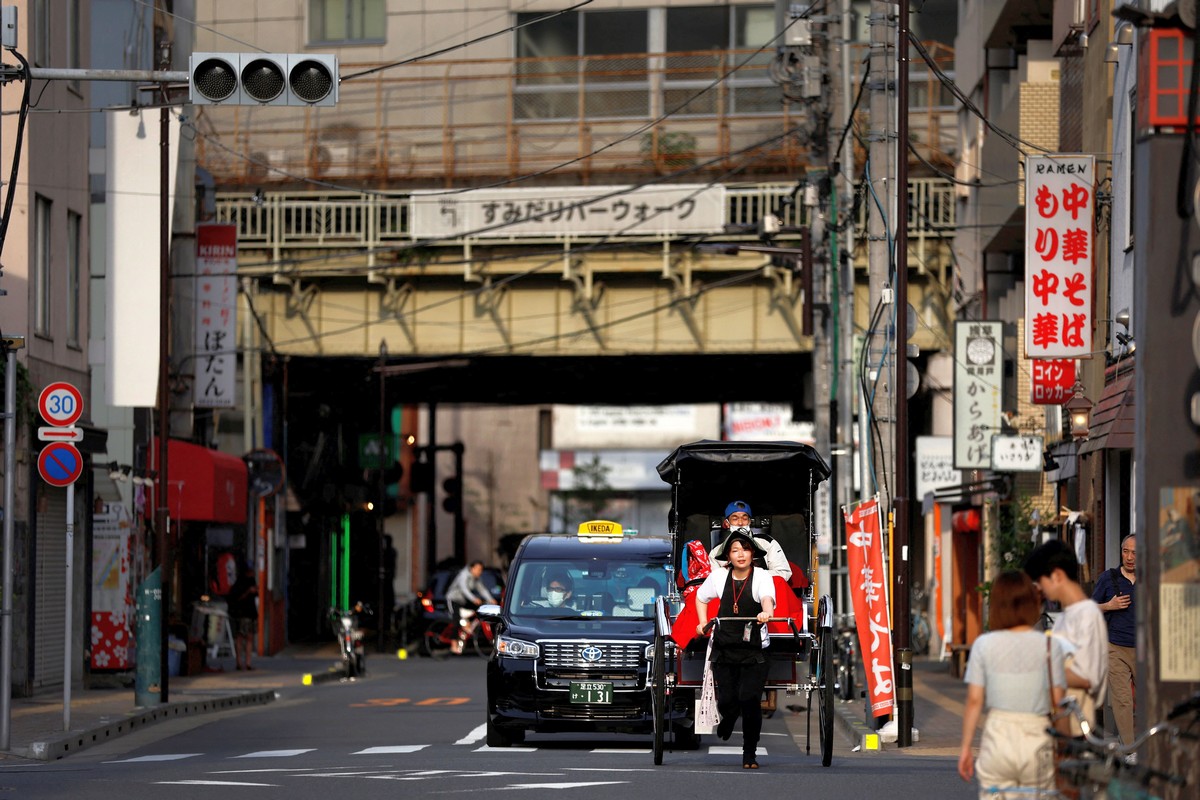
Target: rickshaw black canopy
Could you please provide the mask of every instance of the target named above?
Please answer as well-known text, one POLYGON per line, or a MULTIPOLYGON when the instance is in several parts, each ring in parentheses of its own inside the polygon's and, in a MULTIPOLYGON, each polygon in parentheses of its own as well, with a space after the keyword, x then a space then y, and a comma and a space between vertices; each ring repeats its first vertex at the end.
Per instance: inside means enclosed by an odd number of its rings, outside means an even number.
POLYGON ((657 470, 663 481, 672 485, 671 531, 676 565, 686 541, 700 538, 708 549, 715 543, 726 504, 733 500, 743 500, 751 506, 756 520, 770 519, 770 534, 777 539, 794 565, 808 573, 810 569, 810 538, 812 531, 812 493, 818 484, 829 477, 830 468, 812 446, 788 441, 758 442, 732 442, 703 440, 680 446, 658 465, 657 470))
POLYGON ((673 500, 678 509, 691 513, 707 510, 711 513, 723 513, 724 505, 735 498, 750 503, 756 516, 808 512, 810 503, 810 492, 830 475, 830 468, 815 449, 806 444, 784 441, 762 442, 734 442, 704 440, 679 446, 656 467, 663 482, 678 486, 673 500))

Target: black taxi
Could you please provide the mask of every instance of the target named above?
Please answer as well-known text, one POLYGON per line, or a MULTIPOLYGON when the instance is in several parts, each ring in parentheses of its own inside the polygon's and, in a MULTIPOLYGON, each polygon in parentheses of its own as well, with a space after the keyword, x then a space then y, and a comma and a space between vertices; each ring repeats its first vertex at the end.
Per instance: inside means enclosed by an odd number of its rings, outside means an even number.
MULTIPOLYGON (((478 610, 481 617, 494 625, 495 649, 487 667, 487 745, 501 748, 523 742, 527 730, 540 733, 582 731, 645 733, 653 731, 652 699, 647 679, 653 654, 655 597, 668 594, 672 547, 668 536, 640 535, 611 521, 597 520, 581 523, 577 534, 540 534, 527 537, 520 546, 511 565, 504 605, 485 605, 478 610)), ((679 728, 689 725, 690 710, 681 706, 674 723, 679 728)))

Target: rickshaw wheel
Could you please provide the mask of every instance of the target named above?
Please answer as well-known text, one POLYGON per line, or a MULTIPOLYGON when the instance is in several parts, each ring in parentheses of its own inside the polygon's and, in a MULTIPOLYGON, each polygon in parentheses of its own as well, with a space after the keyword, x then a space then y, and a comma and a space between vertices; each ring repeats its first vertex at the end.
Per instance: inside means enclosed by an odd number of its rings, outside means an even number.
POLYGON ((820 694, 819 717, 819 730, 822 766, 827 767, 831 765, 833 749, 834 700, 833 669, 833 636, 831 628, 822 628, 820 633, 819 650, 819 690, 820 694))
POLYGON ((653 763, 660 766, 663 762, 664 736, 666 724, 665 713, 665 669, 666 651, 665 637, 660 635, 655 638, 655 646, 652 667, 652 708, 654 725, 653 730, 653 763))

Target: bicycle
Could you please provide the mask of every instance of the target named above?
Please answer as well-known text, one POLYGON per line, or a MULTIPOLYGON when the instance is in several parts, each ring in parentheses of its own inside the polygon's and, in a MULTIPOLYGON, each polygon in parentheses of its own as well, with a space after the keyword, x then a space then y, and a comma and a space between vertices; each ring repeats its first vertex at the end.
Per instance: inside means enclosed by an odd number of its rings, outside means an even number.
POLYGON ((911 612, 911 646, 913 654, 927 654, 932 634, 926 607, 926 593, 921 589, 914 587, 911 594, 910 608, 911 612))
POLYGON ((855 698, 857 658, 857 634, 853 624, 853 618, 847 615, 842 615, 839 621, 835 643, 835 676, 837 696, 845 702, 855 698))
POLYGON ((474 618, 474 611, 465 613, 459 620, 448 618, 435 620, 430 623, 423 634, 420 645, 421 654, 428 657, 443 658, 451 654, 460 655, 469 652, 481 657, 490 657, 494 649, 493 636, 490 624, 474 618))
POLYGON ((1150 786, 1156 782, 1179 786, 1186 785, 1184 777, 1136 763, 1136 751, 1155 735, 1166 733, 1173 747, 1179 740, 1200 741, 1200 737, 1192 730, 1200 720, 1200 691, 1170 709, 1165 720, 1154 724, 1126 746, 1117 738, 1096 736, 1074 697, 1067 696, 1059 705, 1063 710, 1055 718, 1068 714, 1075 715, 1083 732, 1083 739, 1075 739, 1052 728, 1048 729, 1063 752, 1070 757, 1059 761, 1057 771, 1078 793, 1079 800, 1107 800, 1110 795, 1115 798, 1150 798, 1150 786), (1187 726, 1176 725, 1171 721, 1187 714, 1192 716, 1187 726))

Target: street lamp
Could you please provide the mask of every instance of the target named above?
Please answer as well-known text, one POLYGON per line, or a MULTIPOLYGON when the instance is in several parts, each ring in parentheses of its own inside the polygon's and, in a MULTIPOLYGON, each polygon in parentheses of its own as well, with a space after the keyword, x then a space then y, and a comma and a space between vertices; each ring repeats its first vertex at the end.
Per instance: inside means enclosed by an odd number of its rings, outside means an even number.
POLYGON ((1089 433, 1089 422, 1090 412, 1095 404, 1085 396, 1083 384, 1078 380, 1074 385, 1072 398, 1063 406, 1070 416, 1070 434, 1076 440, 1087 440, 1089 433))

